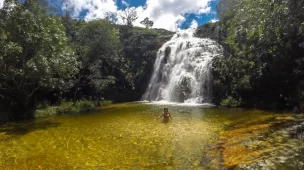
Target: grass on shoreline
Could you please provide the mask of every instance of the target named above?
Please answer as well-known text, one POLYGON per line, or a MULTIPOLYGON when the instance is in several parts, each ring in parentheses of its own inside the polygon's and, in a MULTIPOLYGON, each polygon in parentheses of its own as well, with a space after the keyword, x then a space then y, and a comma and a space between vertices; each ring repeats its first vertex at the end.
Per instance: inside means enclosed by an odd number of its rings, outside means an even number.
MULTIPOLYGON (((55 106, 45 106, 40 108, 35 111, 34 116, 36 118, 47 117, 66 114, 80 113, 90 111, 95 109, 98 105, 93 101, 86 100, 82 100, 80 101, 76 101, 75 103, 71 101, 65 101, 60 104, 61 105, 55 106)), ((105 100, 100 103, 101 106, 107 105, 112 103, 111 101, 105 100)))

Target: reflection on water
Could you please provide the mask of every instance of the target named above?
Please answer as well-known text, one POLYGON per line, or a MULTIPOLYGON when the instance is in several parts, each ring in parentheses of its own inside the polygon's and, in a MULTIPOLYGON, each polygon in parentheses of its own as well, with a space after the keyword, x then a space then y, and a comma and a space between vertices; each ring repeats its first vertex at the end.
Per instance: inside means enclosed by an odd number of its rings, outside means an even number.
MULTIPOLYGON (((0 169, 107 169, 186 169, 209 168, 228 167, 240 162, 230 159, 231 155, 243 161, 245 149, 240 146, 233 150, 227 147, 243 140, 237 134, 242 134, 246 139, 265 132, 269 129, 268 123, 280 115, 255 110, 227 109, 181 106, 167 106, 173 118, 169 123, 161 123, 161 120, 155 120, 161 113, 164 106, 139 103, 127 103, 125 104, 111 105, 98 109, 96 113, 68 116, 60 116, 28 122, 8 124, 0 127, 0 169)), ((287 116, 282 114, 281 117, 287 116)))

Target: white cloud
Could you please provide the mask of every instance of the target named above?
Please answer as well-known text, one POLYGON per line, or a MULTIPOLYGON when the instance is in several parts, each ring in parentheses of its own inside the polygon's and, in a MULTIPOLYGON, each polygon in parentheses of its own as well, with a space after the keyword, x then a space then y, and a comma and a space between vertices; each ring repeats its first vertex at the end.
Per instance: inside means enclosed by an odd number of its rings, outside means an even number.
MULTIPOLYGON (((178 28, 186 19, 184 15, 188 13, 192 13, 198 15, 204 13, 210 13, 211 11, 210 2, 213 0, 147 0, 145 5, 137 7, 136 10, 138 15, 138 19, 134 23, 134 25, 139 26, 144 26, 139 23, 146 17, 149 17, 154 23, 154 28, 162 28, 167 29, 175 32, 178 28)), ((90 20, 98 18, 104 18, 106 12, 119 12, 117 5, 115 0, 67 0, 68 4, 68 8, 73 9, 76 18, 82 10, 89 10, 84 20, 90 20)), ((123 5, 128 6, 129 5, 128 1, 123 0, 123 5)), ((117 23, 121 23, 120 19, 117 23)))
POLYGON ((195 20, 194 19, 191 23, 191 24, 190 28, 193 29, 199 28, 198 27, 198 22, 195 20))
POLYGON ((199 14, 206 13, 210 12, 211 8, 209 4, 212 0, 147 0, 145 8, 141 8, 144 10, 138 10, 138 14, 139 18, 138 19, 135 23, 135 25, 140 26, 139 22, 145 18, 145 17, 149 17, 150 19, 154 21, 154 28, 162 28, 174 31, 178 29, 181 23, 187 19, 184 16, 185 14, 190 13, 199 14))
POLYGON ((217 19, 213 19, 209 22, 214 23, 220 21, 217 19))
POLYGON ((122 4, 127 7, 129 7, 129 3, 125 0, 122 0, 122 4))
POLYGON ((0 9, 2 9, 4 4, 4 0, 0 0, 0 9))
POLYGON ((62 6, 65 8, 72 9, 74 18, 75 17, 79 17, 81 11, 86 10, 88 11, 86 17, 85 15, 85 20, 90 20, 98 18, 105 18, 105 14, 108 12, 115 12, 117 11, 117 7, 115 1, 113 0, 66 0, 65 4, 62 6))

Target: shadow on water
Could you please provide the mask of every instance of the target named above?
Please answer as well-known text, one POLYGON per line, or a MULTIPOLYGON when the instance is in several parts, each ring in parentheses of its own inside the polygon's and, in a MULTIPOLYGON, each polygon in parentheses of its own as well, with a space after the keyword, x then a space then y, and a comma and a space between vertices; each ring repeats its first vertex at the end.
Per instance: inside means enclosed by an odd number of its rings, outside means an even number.
POLYGON ((0 133, 5 133, 6 135, 19 136, 24 135, 31 132, 38 130, 45 130, 49 128, 56 127, 57 127, 61 124, 59 122, 55 122, 48 120, 33 121, 35 120, 28 122, 18 122, 8 123, 4 125, 0 126, 0 133))

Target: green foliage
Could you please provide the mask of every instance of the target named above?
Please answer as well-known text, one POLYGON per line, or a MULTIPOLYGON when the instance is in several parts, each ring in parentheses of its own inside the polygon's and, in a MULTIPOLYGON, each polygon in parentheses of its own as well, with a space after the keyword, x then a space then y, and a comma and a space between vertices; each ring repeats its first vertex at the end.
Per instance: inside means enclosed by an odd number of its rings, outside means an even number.
POLYGON ((17 115, 14 117, 30 117, 35 105, 35 98, 39 95, 38 91, 42 89, 65 88, 65 80, 76 72, 78 64, 72 50, 68 46, 64 27, 58 17, 52 16, 46 13, 40 5, 31 0, 28 0, 21 4, 17 1, 5 1, 3 9, 0 9, 0 44, 2 49, 0 52, 0 102, 10 106, 17 115))
POLYGON ((58 106, 46 106, 35 111, 35 117, 46 117, 59 115, 73 113, 80 113, 90 111, 95 109, 96 107, 94 103, 94 102, 86 100, 82 100, 80 101, 73 102, 69 101, 65 101, 63 102, 58 106))
POLYGON ((118 102, 139 100, 152 71, 156 54, 161 45, 171 37, 173 33, 165 30, 149 29, 134 27, 114 25, 106 20, 95 20, 88 23, 72 20, 68 17, 64 17, 64 21, 71 45, 82 63, 78 73, 71 80, 72 87, 70 91, 64 95, 69 99, 78 100, 84 98, 88 99, 93 98, 104 98, 118 102))
POLYGON ((219 32, 219 37, 214 39, 218 40, 223 46, 225 50, 225 57, 219 58, 215 58, 213 64, 214 83, 217 101, 222 100, 223 96, 236 94, 242 97, 242 102, 256 104, 277 102, 280 94, 289 99, 296 98, 302 98, 298 95, 304 91, 302 85, 304 67, 303 66, 304 47, 300 45, 304 42, 303 22, 304 18, 304 8, 303 10, 304 1, 270 0, 258 0, 254 1, 246 0, 231 0, 227 1, 221 0, 218 6, 220 22, 215 25, 205 26, 197 31, 202 35, 209 30, 215 30, 219 32))
POLYGON ((219 24, 218 22, 213 23, 209 22, 210 23, 206 23, 204 26, 197 28, 197 29, 195 33, 195 36, 202 38, 210 38, 219 42, 223 40, 224 37, 221 36, 221 32, 222 33, 220 29, 219 24))
POLYGON ((59 115, 58 112, 58 107, 52 106, 54 107, 48 107, 42 110, 36 110, 34 114, 35 119, 36 118, 47 117, 59 115))
POLYGON ((239 107, 241 104, 241 100, 238 100, 231 96, 226 97, 228 98, 223 99, 221 103, 220 102, 221 106, 230 107, 239 107))
POLYGON ((124 91, 128 94, 132 95, 133 100, 139 100, 144 91, 151 76, 153 69, 154 62, 159 48, 168 40, 172 37, 173 33, 169 31, 158 29, 147 29, 136 27, 131 28, 133 29, 126 29, 126 27, 121 27, 120 30, 121 31, 120 38, 122 44, 123 50, 123 55, 125 60, 128 67, 126 71, 126 80, 129 85, 128 89, 124 88, 124 91))
POLYGON ((126 26, 115 25, 110 22, 118 18, 110 13, 107 20, 95 20, 88 22, 72 19, 68 11, 60 17, 53 14, 58 12, 50 12, 57 4, 50 5, 44 0, 35 1, 29 0, 22 2, 15 0, 7 0, 0 12, 0 44, 1 48, 0 55, 0 103, 6 106, 5 112, 12 113, 9 117, 13 119, 20 119, 31 118, 36 107, 44 107, 36 104, 43 102, 53 105, 61 103, 60 107, 49 107, 44 110, 39 109, 42 115, 51 115, 73 111, 71 102, 61 102, 65 100, 76 102, 74 112, 82 111, 91 108, 91 104, 84 102, 77 103, 78 100, 96 100, 104 98, 118 102, 139 100, 150 77, 157 51, 165 41, 171 38, 174 33, 159 29, 148 29, 132 27, 132 22, 138 17, 132 9, 127 9, 122 12, 120 17, 125 17, 126 26))
POLYGON ((109 105, 114 103, 110 100, 104 100, 101 102, 101 106, 104 106, 109 105))
POLYGON ((143 21, 139 22, 143 25, 146 26, 147 29, 152 28, 154 24, 154 22, 149 20, 149 19, 147 16, 143 21))
POLYGON ((95 104, 93 102, 85 100, 81 101, 79 101, 75 103, 75 108, 73 109, 77 112, 83 112, 91 110, 95 108, 95 104))
POLYGON ((76 38, 76 42, 79 47, 78 47, 81 59, 83 64, 83 69, 89 70, 90 74, 89 78, 91 86, 98 91, 105 89, 109 86, 115 84, 116 78, 112 76, 114 68, 115 69, 121 64, 121 59, 119 55, 121 50, 119 38, 119 32, 114 25, 109 22, 105 20, 95 20, 81 26, 80 31, 76 38))

